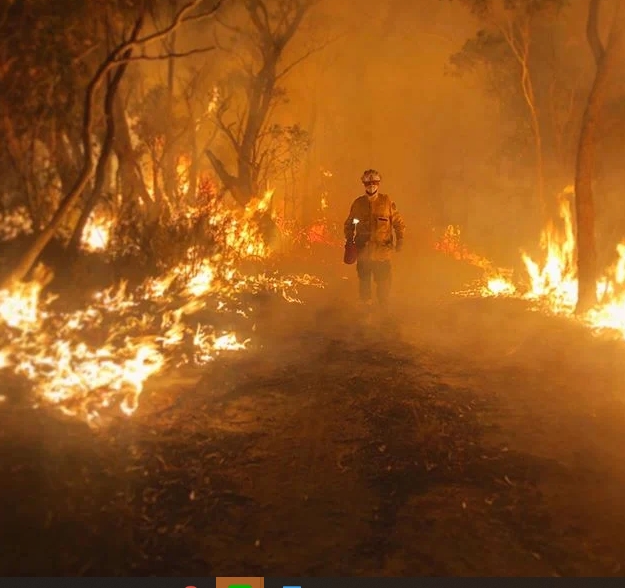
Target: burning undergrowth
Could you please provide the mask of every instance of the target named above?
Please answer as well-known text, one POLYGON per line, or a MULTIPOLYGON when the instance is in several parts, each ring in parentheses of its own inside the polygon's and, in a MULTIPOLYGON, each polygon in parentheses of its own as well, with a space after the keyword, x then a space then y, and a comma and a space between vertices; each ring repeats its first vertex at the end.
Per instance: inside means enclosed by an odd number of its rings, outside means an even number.
POLYGON ((224 211, 209 221, 214 230, 210 255, 201 247, 189 247, 183 260, 156 277, 150 277, 131 291, 125 281, 95 294, 84 308, 69 309, 44 289, 51 279, 50 271, 40 265, 29 282, 21 283, 12 290, 0 292, 0 320, 5 327, 0 335, 0 369, 12 370, 32 383, 35 405, 45 404, 57 406, 63 413, 85 420, 93 426, 102 423, 107 415, 122 413, 130 415, 137 410, 140 396, 148 378, 164 370, 183 365, 203 365, 225 352, 243 350, 253 343, 255 305, 252 300, 260 293, 280 297, 287 303, 301 303, 299 289, 304 286, 323 287, 323 281, 311 275, 283 275, 276 271, 268 272, 259 260, 267 260, 271 253, 264 243, 254 219, 267 200, 267 195, 239 214, 224 211), (241 262, 253 258, 257 271, 243 271, 241 262))
POLYGON ((459 231, 455 230, 437 245, 437 249, 452 253, 456 258, 476 265, 485 271, 482 279, 456 294, 461 296, 504 297, 515 297, 527 300, 532 310, 575 318, 589 327, 596 333, 610 333, 625 339, 625 242, 616 246, 616 261, 596 282, 597 305, 586 313, 579 315, 575 313, 578 294, 578 284, 576 262, 576 240, 573 221, 572 200, 575 194, 571 185, 559 197, 559 222, 550 222, 542 232, 540 244, 544 257, 542 262, 534 260, 525 252, 520 253, 526 274, 519 279, 515 279, 513 270, 497 268, 488 260, 479 256, 466 253, 466 248, 459 245, 459 231))

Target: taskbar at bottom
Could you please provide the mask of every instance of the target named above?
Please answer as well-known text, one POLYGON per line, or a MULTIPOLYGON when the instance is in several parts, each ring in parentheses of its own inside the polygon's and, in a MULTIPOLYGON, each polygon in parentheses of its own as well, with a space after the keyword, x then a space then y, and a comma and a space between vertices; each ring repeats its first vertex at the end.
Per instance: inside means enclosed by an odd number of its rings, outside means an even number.
MULTIPOLYGON (((557 581, 564 582, 574 582, 577 587, 590 582, 609 582, 610 578, 597 579, 589 578, 527 578, 511 577, 503 578, 415 577, 408 578, 388 577, 280 577, 219 577, 185 577, 171 578, 149 577, 120 577, 112 578, 96 577, 68 578, 8 577, 0 578, 2 588, 19 588, 36 587, 41 582, 41 588, 266 588, 436 588, 468 586, 477 588, 506 586, 511 582, 519 587, 523 583, 532 588, 550 585, 557 581)), ((613 578, 618 581, 622 584, 622 578, 613 578)))

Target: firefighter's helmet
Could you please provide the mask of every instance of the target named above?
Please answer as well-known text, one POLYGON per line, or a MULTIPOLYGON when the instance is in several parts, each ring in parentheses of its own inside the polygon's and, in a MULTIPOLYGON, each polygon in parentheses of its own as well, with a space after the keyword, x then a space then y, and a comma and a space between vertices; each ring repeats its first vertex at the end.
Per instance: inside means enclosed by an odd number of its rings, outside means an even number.
POLYGON ((381 177, 380 173, 376 170, 372 169, 367 169, 363 174, 361 178, 362 183, 364 184, 372 182, 381 182, 381 177))

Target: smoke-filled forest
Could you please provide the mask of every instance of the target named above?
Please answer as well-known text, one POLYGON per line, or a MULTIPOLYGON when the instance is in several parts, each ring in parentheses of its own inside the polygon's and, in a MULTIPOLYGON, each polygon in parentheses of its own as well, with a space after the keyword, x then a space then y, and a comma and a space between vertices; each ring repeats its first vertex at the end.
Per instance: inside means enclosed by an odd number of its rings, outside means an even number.
POLYGON ((617 0, 36 0, 0 0, 0 372, 1 576, 622 576, 624 571, 625 411, 625 174, 625 7, 617 0))

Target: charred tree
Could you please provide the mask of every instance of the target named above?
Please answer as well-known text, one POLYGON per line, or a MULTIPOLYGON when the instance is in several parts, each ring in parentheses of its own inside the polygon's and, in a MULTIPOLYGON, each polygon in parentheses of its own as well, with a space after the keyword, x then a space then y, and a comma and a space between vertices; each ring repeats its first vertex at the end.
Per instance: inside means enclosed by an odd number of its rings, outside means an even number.
POLYGON ((224 103, 217 113, 216 122, 234 152, 235 158, 235 170, 231 171, 212 149, 206 149, 206 153, 213 167, 224 187, 242 207, 247 205, 251 199, 259 194, 260 156, 258 152, 258 145, 263 128, 268 118, 278 90, 278 81, 296 64, 280 69, 280 65, 285 48, 292 39, 315 0, 290 0, 280 3, 280 15, 272 15, 269 3, 262 0, 245 0, 244 5, 258 40, 257 49, 261 57, 257 70, 248 72, 249 76, 246 91, 246 113, 240 128, 234 129, 234 125, 225 122, 224 116, 228 109, 228 104, 224 103))
POLYGON ((193 116, 192 106, 189 106, 191 121, 189 129, 189 137, 190 161, 188 177, 189 190, 187 196, 190 202, 194 202, 197 194, 197 189, 199 178, 199 156, 197 132, 197 126, 193 116))
MULTIPOLYGON (((173 130, 175 85, 176 61, 175 55, 176 50, 177 36, 175 29, 170 36, 165 42, 165 46, 169 56, 167 60, 167 70, 166 109, 169 122, 166 126, 165 131, 165 140, 162 161, 163 188, 167 197, 170 198, 174 197, 177 189, 176 157, 175 154, 176 142, 173 130)), ((176 0, 169 0, 169 6, 172 16, 175 14, 176 4, 176 0)), ((155 187, 159 184, 155 183, 155 187)))
POLYGON ((207 11, 199 14, 190 14, 201 4, 202 0, 190 0, 178 12, 172 23, 163 29, 139 38, 145 19, 145 3, 141 7, 128 40, 121 43, 113 50, 99 66, 87 86, 84 99, 82 131, 83 162, 79 173, 70 191, 65 195, 58 208, 44 229, 40 231, 12 269, 0 282, 0 289, 10 288, 14 283, 23 280, 35 264, 46 246, 54 236, 71 210, 76 204, 92 179, 95 171, 94 152, 92 141, 95 113, 97 90, 109 72, 117 70, 125 61, 132 58, 132 54, 136 48, 161 39, 169 35, 184 22, 212 16, 220 6, 219 2, 207 11), (123 55, 130 55, 126 59, 123 55))
POLYGON ((142 172, 133 148, 131 135, 124 105, 118 93, 114 100, 113 111, 115 122, 115 131, 113 145, 114 150, 119 166, 119 173, 121 180, 122 197, 125 203, 132 199, 138 200, 148 209, 148 221, 157 216, 156 206, 146 187, 142 172))
POLYGON ((606 96, 612 77, 618 75, 619 49, 623 44, 624 36, 623 20, 619 1, 606 45, 601 40, 599 32, 599 11, 602 0, 590 0, 587 21, 587 39, 594 58, 596 67, 594 80, 588 97, 583 117, 577 152, 575 187, 575 205, 577 228, 577 252, 578 298, 576 309, 578 313, 584 312, 597 303, 596 291, 597 263, 595 225, 595 207, 592 183, 595 169, 596 137, 601 118, 606 96))
MULTIPOLYGON (((64 198, 50 221, 44 229, 38 233, 31 244, 21 257, 14 268, 3 280, 0 284, 0 288, 7 288, 17 281, 23 280, 34 265, 42 252, 58 230, 68 213, 76 203, 93 177, 94 167, 92 136, 96 92, 106 74, 117 67, 119 57, 129 49, 129 43, 125 43, 108 56, 106 60, 102 63, 89 83, 86 92, 84 104, 83 127, 83 134, 82 139, 84 155, 84 161, 79 175, 70 191, 64 198)), ((143 11, 136 21, 133 33, 133 41, 136 39, 143 25, 144 19, 143 11)))
POLYGON ((104 113, 106 124, 106 128, 101 150, 95 169, 93 185, 91 192, 84 205, 71 237, 68 247, 71 256, 76 255, 80 246, 81 237, 87 222, 101 195, 106 177, 107 166, 112 152, 115 135, 115 119, 113 111, 115 98, 122 78, 127 68, 129 62, 126 60, 130 57, 132 50, 128 49, 122 56, 123 63, 109 76, 105 93, 104 108, 104 113))
POLYGON ((462 63, 463 54, 481 53, 496 46, 499 39, 504 41, 519 68, 519 79, 522 98, 527 108, 532 138, 535 163, 535 186, 536 198, 543 222, 550 218, 552 203, 545 195, 545 145, 544 134, 541 122, 541 109, 539 105, 531 52, 533 42, 534 26, 539 19, 553 17, 565 4, 565 0, 535 0, 531 2, 500 2, 493 0, 459 0, 464 4, 496 34, 481 30, 475 39, 468 41, 462 51, 452 56, 452 62, 462 63))

